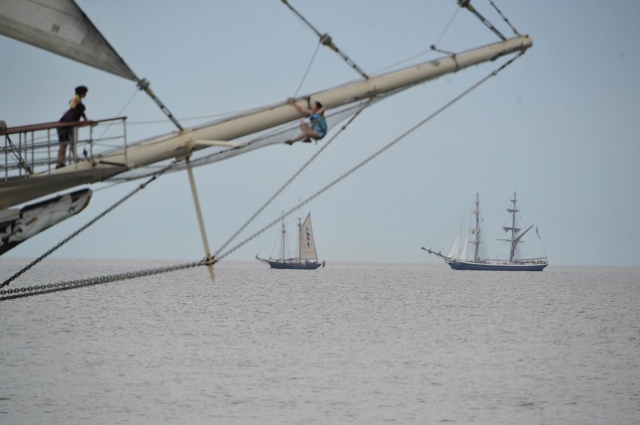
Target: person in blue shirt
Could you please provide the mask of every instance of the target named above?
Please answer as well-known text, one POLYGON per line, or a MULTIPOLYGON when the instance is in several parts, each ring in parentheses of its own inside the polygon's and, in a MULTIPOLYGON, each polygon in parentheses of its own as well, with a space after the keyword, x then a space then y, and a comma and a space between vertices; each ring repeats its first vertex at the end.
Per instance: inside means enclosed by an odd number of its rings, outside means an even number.
POLYGON ((325 107, 318 101, 311 102, 310 109, 301 106, 296 103, 294 99, 290 98, 287 102, 295 107, 299 112, 309 116, 309 122, 301 121, 300 123, 300 127, 302 131, 299 135, 284 142, 290 145, 296 142, 304 139, 304 142, 310 143, 311 139, 320 140, 326 135, 328 128, 326 121, 324 117, 325 107))

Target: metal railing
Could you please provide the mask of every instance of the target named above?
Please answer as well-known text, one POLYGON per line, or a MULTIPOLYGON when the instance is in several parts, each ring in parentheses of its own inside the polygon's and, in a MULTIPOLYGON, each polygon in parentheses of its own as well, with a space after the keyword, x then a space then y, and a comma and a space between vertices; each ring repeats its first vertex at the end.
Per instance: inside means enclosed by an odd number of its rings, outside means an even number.
POLYGON ((58 133, 59 129, 72 126, 73 134, 68 143, 63 160, 65 164, 76 164, 83 159, 95 164, 94 157, 105 152, 117 149, 124 149, 126 159, 127 148, 126 125, 126 117, 117 117, 103 120, 66 123, 54 122, 32 125, 4 128, 0 127, 0 136, 3 140, 0 149, 0 153, 2 161, 0 165, 0 179, 28 178, 35 174, 51 173, 59 162, 58 153, 61 144, 58 133))

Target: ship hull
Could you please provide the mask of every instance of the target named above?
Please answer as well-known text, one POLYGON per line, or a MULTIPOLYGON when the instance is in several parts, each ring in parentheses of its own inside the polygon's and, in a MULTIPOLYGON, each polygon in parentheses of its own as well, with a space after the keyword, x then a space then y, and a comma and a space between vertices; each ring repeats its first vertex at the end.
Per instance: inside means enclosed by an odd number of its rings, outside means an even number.
POLYGON ((496 264, 478 263, 458 261, 451 261, 446 263, 454 270, 470 270, 493 271, 542 271, 549 264, 542 263, 538 264, 532 263, 534 264, 496 264))
POLYGON ((320 267, 322 263, 312 262, 287 262, 268 260, 263 260, 268 263, 272 269, 285 269, 308 270, 314 270, 320 267))

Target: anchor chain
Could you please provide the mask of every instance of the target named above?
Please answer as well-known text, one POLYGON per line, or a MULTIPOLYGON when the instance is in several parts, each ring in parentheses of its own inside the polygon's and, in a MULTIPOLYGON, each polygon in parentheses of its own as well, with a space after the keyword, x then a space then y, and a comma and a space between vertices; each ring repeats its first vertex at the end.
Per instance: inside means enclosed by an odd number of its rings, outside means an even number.
POLYGON ((65 290, 124 280, 176 271, 200 266, 207 265, 206 259, 201 261, 171 266, 152 269, 148 269, 131 272, 108 275, 97 277, 81 279, 41 285, 4 290, 0 290, 0 301, 27 297, 65 290))

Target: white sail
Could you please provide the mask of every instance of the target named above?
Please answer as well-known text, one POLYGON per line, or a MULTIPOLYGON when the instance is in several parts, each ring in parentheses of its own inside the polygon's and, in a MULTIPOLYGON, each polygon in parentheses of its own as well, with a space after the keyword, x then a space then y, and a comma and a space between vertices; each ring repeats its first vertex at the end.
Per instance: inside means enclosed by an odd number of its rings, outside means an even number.
POLYGON ((468 255, 467 251, 468 251, 469 238, 469 234, 467 234, 460 257, 459 259, 465 261, 468 259, 468 255))
POLYGON ((461 223, 460 228, 453 245, 450 250, 448 256, 448 257, 453 258, 459 258, 460 248, 460 243, 462 235, 463 224, 463 220, 461 220, 461 223))
POLYGON ((0 5, 0 34, 4 35, 93 67, 122 77, 136 82, 136 76, 73 0, 48 0, 44 2, 36 2, 28 0, 1 0, 0 5))
POLYGON ((300 227, 299 242, 299 255, 300 261, 313 260, 317 259, 317 255, 315 245, 310 215, 310 212, 300 227))

